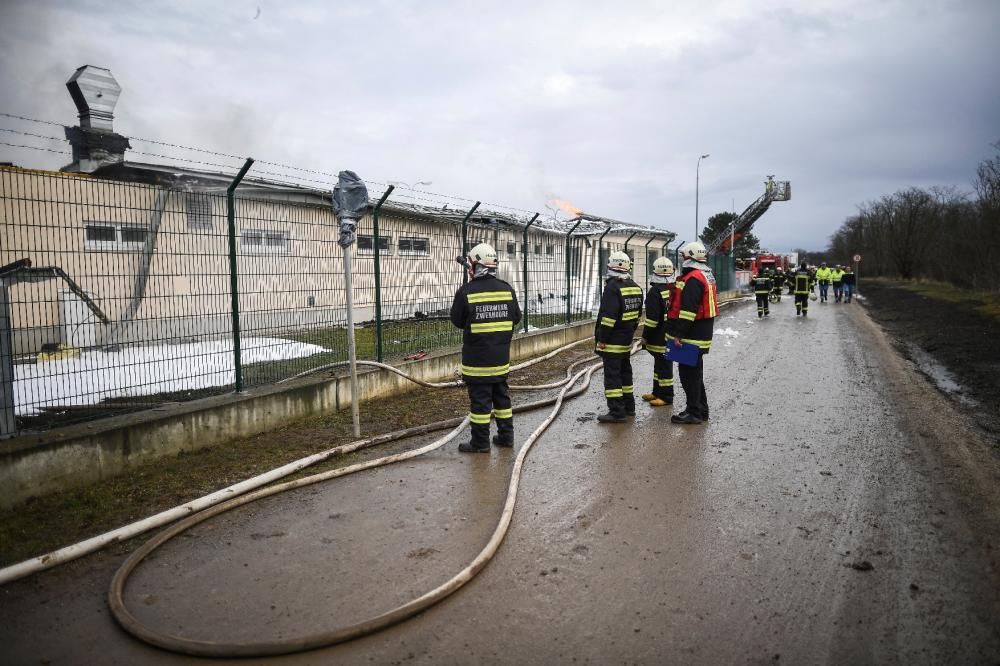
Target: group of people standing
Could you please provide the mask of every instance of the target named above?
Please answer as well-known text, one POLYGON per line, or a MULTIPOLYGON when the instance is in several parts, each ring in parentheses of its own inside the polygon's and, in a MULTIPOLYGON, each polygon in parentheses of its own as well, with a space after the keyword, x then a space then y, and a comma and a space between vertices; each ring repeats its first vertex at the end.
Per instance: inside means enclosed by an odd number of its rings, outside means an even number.
POLYGON ((751 283, 756 299, 758 318, 769 317, 769 303, 773 294, 777 294, 776 300, 780 300, 781 289, 787 283, 790 293, 795 296, 796 316, 807 316, 810 298, 815 299, 814 285, 819 284, 819 300, 827 303, 829 287, 833 285, 835 302, 851 303, 855 283, 855 272, 849 267, 836 266, 831 270, 824 261, 819 268, 810 268, 804 260, 794 272, 787 276, 780 266, 772 270, 768 267, 759 267, 757 275, 752 278, 751 283))
MULTIPOLYGON (((687 400, 685 410, 671 416, 672 423, 695 425, 709 420, 709 409, 703 378, 703 356, 709 352, 718 305, 715 277, 706 262, 706 250, 703 244, 693 241, 680 248, 679 254, 683 261, 680 275, 675 280, 673 263, 664 256, 655 261, 646 297, 631 276, 632 262, 626 252, 612 252, 608 257, 607 272, 595 329, 595 351, 603 361, 604 389, 608 410, 597 418, 602 423, 624 423, 636 410, 631 359, 633 339, 645 309, 641 343, 654 358, 652 391, 640 397, 654 407, 672 405, 674 397, 673 363, 665 358, 668 345, 697 347, 697 361, 692 365, 679 364, 679 378, 687 400)), ((451 323, 463 329, 462 378, 468 389, 470 405, 471 439, 458 445, 461 452, 488 452, 490 448, 490 422, 495 418, 498 432, 491 441, 494 446, 509 447, 514 444, 513 413, 507 382, 513 331, 522 316, 513 287, 497 277, 497 254, 488 243, 473 247, 464 258, 468 280, 456 293, 450 313, 451 323)))

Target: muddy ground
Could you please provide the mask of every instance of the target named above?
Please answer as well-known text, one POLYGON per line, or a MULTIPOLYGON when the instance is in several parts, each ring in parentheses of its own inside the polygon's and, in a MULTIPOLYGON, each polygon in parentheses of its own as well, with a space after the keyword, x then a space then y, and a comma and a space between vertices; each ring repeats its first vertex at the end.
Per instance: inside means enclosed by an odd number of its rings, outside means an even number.
MULTIPOLYGON (((1000 660, 1000 472, 990 440, 967 412, 933 388, 859 305, 816 304, 804 320, 786 298, 761 322, 748 302, 721 314, 705 372, 713 420, 701 427, 672 426, 669 409, 641 405, 633 422, 606 427, 594 421, 604 402, 600 374, 585 394, 569 403, 528 455, 510 531, 493 560, 457 593, 406 622, 349 643, 292 656, 247 660, 256 664, 680 663, 689 664, 997 664, 1000 660)), ((138 568, 126 591, 126 601, 138 618, 154 627, 196 639, 254 642, 330 629, 384 612, 444 582, 467 564, 484 545, 497 522, 516 450, 493 450, 489 455, 457 453, 454 443, 419 458, 268 498, 206 522, 169 543, 138 568)), ((168 664, 203 663, 145 645, 124 633, 109 615, 104 595, 123 554, 109 550, 0 588, 0 662, 15 664, 141 663, 168 664)), ((519 447, 546 414, 535 411, 515 419, 519 447)), ((635 356, 636 389, 647 390, 652 379, 651 357, 635 356)), ((411 418, 425 416, 419 403, 411 418)))

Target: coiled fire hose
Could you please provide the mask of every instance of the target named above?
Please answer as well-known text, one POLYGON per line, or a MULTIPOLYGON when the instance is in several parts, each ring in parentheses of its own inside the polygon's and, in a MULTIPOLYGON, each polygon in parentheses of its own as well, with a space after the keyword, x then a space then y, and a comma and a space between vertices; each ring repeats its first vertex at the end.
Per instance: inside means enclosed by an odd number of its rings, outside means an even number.
MULTIPOLYGON (((533 445, 558 414, 566 397, 573 397, 586 391, 594 372, 601 367, 601 363, 595 363, 574 373, 564 385, 554 400, 538 402, 553 404, 553 409, 542 423, 532 432, 518 452, 514 462, 502 512, 491 538, 475 558, 457 574, 437 587, 406 603, 362 622, 305 636, 249 643, 233 643, 187 639, 153 629, 141 623, 129 610, 124 601, 124 592, 128 578, 136 567, 150 554, 172 538, 203 521, 229 510, 278 493, 364 470, 413 458, 436 449, 451 441, 463 431, 468 421, 467 416, 447 435, 423 447, 261 489, 250 494, 233 499, 190 516, 163 531, 131 554, 114 576, 109 589, 108 600, 113 616, 123 629, 142 641, 177 653, 220 658, 271 656, 305 651, 335 644, 373 633, 411 617, 455 592, 482 570, 497 551, 508 530, 512 518, 524 460, 533 445), (570 389, 582 376, 585 381, 575 389, 570 389)), ((519 411, 539 405, 533 403, 514 410, 519 411)), ((572 367, 591 359, 580 359, 572 367)), ((640 347, 635 346, 630 353, 635 354, 640 347)))
MULTIPOLYGON (((0 569, 0 585, 5 584, 97 551, 117 542, 124 541, 263 486, 333 457, 377 445, 456 426, 463 420, 458 418, 424 425, 356 441, 305 457, 205 496, 119 528, 31 559, 0 569)), ((371 365, 389 370, 419 385, 434 388, 446 388, 462 385, 461 381, 438 383, 425 382, 389 365, 359 360, 359 364, 371 365)), ((586 339, 565 345, 545 354, 512 367, 511 371, 523 369, 549 359, 560 353, 590 340, 586 339)), ((540 386, 511 386, 511 390, 539 390, 556 388, 569 382, 571 365, 564 380, 540 386)), ((521 405, 515 412, 552 405, 554 398, 521 405)), ((316 368, 284 381, 326 369, 347 364, 338 363, 316 368)))

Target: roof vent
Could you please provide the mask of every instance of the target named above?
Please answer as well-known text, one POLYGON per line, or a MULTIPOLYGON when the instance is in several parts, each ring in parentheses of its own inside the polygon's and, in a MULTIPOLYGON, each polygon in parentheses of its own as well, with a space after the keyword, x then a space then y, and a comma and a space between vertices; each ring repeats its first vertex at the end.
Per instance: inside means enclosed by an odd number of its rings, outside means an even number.
POLYGON ((79 67, 66 84, 79 112, 80 127, 90 129, 112 131, 113 112, 122 89, 108 69, 89 65, 79 67))

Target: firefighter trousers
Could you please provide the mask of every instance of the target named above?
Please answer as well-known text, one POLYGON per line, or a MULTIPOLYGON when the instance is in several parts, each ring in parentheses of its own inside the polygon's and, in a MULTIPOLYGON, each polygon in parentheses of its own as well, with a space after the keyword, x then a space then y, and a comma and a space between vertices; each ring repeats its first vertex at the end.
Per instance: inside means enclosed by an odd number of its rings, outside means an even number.
POLYGON ((795 294, 796 315, 807 315, 809 304, 809 298, 808 294, 795 294))
POLYGON ((662 352, 656 352, 650 351, 654 361, 653 387, 652 392, 655 396, 668 402, 672 402, 674 394, 673 362, 667 360, 662 352))
POLYGON ((706 391, 703 379, 703 364, 704 354, 700 352, 696 366, 689 366, 682 364, 678 364, 678 373, 687 401, 685 412, 706 421, 709 416, 709 410, 706 391))
POLYGON ((633 381, 633 372, 631 362, 631 356, 628 352, 622 353, 612 353, 597 351, 598 355, 602 357, 603 367, 605 395, 610 412, 615 414, 626 413, 634 413, 635 407, 633 381))
POLYGON ((502 381, 486 383, 468 383, 467 387, 470 401, 471 442, 474 447, 485 448, 490 445, 490 423, 491 417, 496 418, 498 435, 501 440, 513 442, 513 423, 512 406, 506 377, 502 381))
POLYGON ((769 314, 769 302, 767 293, 762 294, 760 293, 755 293, 756 299, 758 316, 759 318, 769 314))

